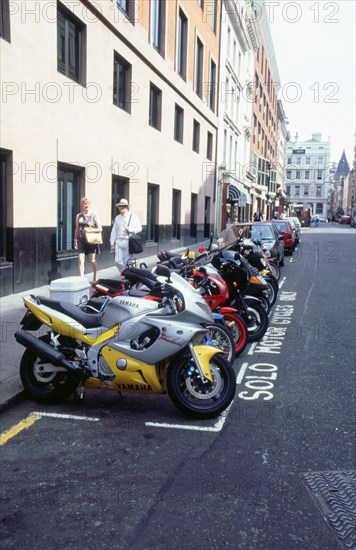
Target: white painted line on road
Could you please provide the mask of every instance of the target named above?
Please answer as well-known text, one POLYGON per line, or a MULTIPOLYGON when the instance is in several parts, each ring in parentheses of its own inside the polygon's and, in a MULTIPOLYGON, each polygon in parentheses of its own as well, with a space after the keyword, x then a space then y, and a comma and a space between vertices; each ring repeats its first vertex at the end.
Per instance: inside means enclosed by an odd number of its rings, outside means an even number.
POLYGON ((253 342, 251 345, 249 350, 247 354, 249 355, 253 355, 254 354, 254 350, 257 344, 257 342, 253 342))
POLYGON ((286 280, 286 276, 284 277, 283 278, 279 285, 279 289, 281 289, 286 280))
MULTIPOLYGON (((243 378, 245 374, 245 372, 248 366, 248 363, 246 362, 242 364, 241 368, 237 377, 236 382, 237 384, 241 384, 243 378)), ((255 343, 254 344, 255 346, 255 343)))
MULTIPOLYGON (((183 425, 177 424, 149 422, 145 422, 145 426, 153 427, 188 430, 195 431, 217 432, 221 431, 229 413, 234 401, 234 399, 227 408, 221 413, 213 427, 194 425, 183 425)), ((241 368, 236 380, 236 384, 240 384, 246 369, 249 363, 244 363, 241 368)))
POLYGON ((99 421, 99 418, 95 417, 88 417, 75 415, 63 414, 55 413, 37 412, 33 412, 29 414, 30 418, 31 416, 42 417, 49 417, 62 419, 79 420, 84 421, 95 422, 99 421))

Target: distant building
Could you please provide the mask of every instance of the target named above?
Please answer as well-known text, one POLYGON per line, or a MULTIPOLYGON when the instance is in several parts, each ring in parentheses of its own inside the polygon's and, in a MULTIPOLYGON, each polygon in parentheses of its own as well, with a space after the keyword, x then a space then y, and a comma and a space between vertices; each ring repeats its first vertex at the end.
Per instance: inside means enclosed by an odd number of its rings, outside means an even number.
POLYGON ((329 193, 332 184, 331 180, 333 171, 333 165, 330 161, 330 140, 323 141, 320 133, 314 133, 311 139, 304 141, 300 141, 296 133, 294 141, 290 141, 287 146, 286 187, 286 193, 291 207, 296 213, 300 213, 303 209, 310 209, 311 214, 316 214, 327 216, 328 208, 329 193))

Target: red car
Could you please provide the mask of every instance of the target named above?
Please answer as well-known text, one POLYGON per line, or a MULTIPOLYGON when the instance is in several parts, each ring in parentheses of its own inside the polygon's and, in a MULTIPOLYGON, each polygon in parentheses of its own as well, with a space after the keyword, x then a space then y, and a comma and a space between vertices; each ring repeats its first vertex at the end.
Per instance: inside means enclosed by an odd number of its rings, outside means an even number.
POLYGON ((270 220, 270 222, 274 224, 277 228, 279 232, 283 235, 284 245, 285 252, 292 254, 294 250, 297 243, 297 238, 295 230, 290 223, 286 220, 270 220))
POLYGON ((352 217, 350 216, 352 215, 343 215, 340 219, 339 223, 342 224, 351 224, 352 217))

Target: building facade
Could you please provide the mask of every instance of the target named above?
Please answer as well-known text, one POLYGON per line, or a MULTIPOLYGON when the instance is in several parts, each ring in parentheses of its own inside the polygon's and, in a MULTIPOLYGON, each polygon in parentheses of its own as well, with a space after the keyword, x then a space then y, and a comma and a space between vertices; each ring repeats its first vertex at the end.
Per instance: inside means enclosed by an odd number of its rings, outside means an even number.
POLYGON ((253 77, 254 58, 258 47, 258 41, 257 30, 253 10, 253 3, 249 0, 224 0, 222 4, 222 12, 219 87, 220 92, 217 163, 217 204, 221 203, 216 212, 222 216, 217 216, 216 225, 217 232, 229 223, 248 221, 251 217, 252 201, 249 165, 251 144, 252 107, 253 97, 251 84, 253 77))
POLYGON ((332 185, 333 163, 330 162, 330 140, 322 141, 322 137, 320 133, 314 133, 311 139, 304 141, 300 141, 297 133, 294 140, 289 142, 287 146, 286 187, 286 192, 290 208, 297 213, 309 209, 311 214, 318 214, 326 217, 329 209, 329 196, 332 185))
POLYGON ((251 188, 253 199, 252 209, 254 213, 260 207, 268 219, 273 215, 274 204, 277 194, 277 171, 278 119, 278 110, 277 95, 280 88, 280 81, 268 19, 265 1, 256 0, 255 5, 255 14, 259 40, 259 47, 255 56, 254 77, 254 91, 251 158, 255 178, 251 188))
POLYGON ((113 258, 109 251, 109 235, 116 212, 115 203, 122 197, 127 198, 142 224, 146 255, 153 255, 161 248, 178 247, 201 240, 209 235, 214 224, 215 177, 218 117, 217 77, 219 62, 221 0, 206 2, 198 0, 107 0, 100 2, 88 0, 48 2, 9 2, 1 1, 0 39, 1 43, 1 94, 0 195, 1 199, 0 256, 1 295, 17 292, 45 284, 56 278, 77 274, 77 256, 73 246, 74 220, 80 206, 80 197, 87 196, 102 223, 104 239, 98 264, 99 269, 113 265, 113 258))

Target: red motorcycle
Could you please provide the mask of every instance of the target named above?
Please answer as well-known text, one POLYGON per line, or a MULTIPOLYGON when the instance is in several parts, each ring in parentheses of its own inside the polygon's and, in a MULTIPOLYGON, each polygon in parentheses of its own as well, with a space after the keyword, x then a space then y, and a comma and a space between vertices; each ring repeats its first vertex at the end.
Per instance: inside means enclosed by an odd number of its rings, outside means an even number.
POLYGON ((229 300, 229 291, 228 286, 222 278, 211 274, 207 274, 203 266, 196 269, 188 266, 179 273, 186 277, 195 288, 199 290, 201 294, 204 298, 212 311, 222 314, 226 324, 232 333, 235 344, 235 349, 236 355, 241 354, 248 342, 248 334, 247 327, 244 321, 238 313, 236 309, 232 307, 222 306, 229 300))

